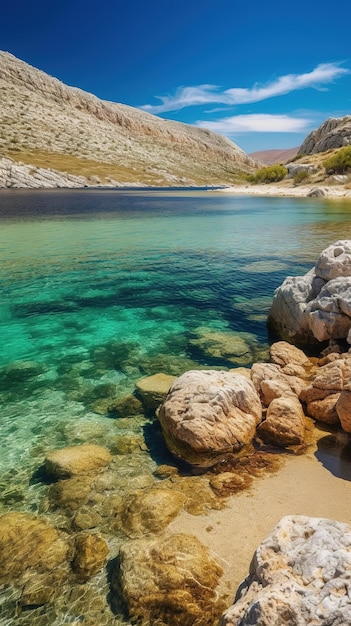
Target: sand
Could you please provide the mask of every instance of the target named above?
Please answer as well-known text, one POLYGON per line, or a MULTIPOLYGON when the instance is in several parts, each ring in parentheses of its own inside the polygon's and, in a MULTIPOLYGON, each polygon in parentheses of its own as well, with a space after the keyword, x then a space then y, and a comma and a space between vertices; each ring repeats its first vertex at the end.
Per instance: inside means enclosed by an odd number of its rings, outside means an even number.
POLYGON ((326 431, 316 429, 316 444, 304 455, 287 457, 278 473, 255 479, 251 489, 228 498, 226 508, 219 511, 209 511, 207 515, 198 516, 182 513, 173 521, 169 528, 170 532, 183 532, 195 535, 204 544, 209 548, 222 567, 224 572, 218 592, 228 598, 228 607, 232 602, 239 584, 248 574, 251 559, 255 549, 283 516, 293 514, 323 517, 351 524, 351 456, 343 460, 342 452, 348 439, 348 435, 341 435, 338 441, 326 431))
POLYGON ((274 196, 297 197, 307 197, 313 189, 320 188, 324 190, 327 198, 347 198, 351 199, 351 189, 349 189, 343 185, 334 185, 330 186, 321 184, 313 184, 295 186, 287 181, 283 181, 279 184, 266 184, 250 185, 246 184, 223 188, 222 191, 226 193, 230 193, 234 195, 274 196))

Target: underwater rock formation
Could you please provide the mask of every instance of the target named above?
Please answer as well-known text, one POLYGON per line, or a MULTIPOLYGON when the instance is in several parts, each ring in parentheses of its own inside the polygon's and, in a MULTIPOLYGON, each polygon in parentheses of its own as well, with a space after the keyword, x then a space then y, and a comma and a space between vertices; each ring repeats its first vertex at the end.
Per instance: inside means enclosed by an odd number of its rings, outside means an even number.
POLYGON ((50 452, 46 455, 45 464, 47 473, 58 478, 63 478, 87 473, 91 471, 95 471, 108 465, 112 459, 110 452, 104 447, 93 444, 84 444, 77 446, 71 446, 50 452))

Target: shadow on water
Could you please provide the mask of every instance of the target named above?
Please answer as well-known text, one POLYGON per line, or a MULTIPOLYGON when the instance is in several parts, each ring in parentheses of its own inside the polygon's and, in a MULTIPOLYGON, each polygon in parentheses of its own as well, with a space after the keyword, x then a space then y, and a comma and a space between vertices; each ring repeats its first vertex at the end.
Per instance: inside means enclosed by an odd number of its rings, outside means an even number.
POLYGON ((322 438, 318 442, 318 448, 314 455, 321 464, 336 477, 342 479, 351 481, 351 439, 347 433, 336 432, 335 434, 330 434, 322 438))

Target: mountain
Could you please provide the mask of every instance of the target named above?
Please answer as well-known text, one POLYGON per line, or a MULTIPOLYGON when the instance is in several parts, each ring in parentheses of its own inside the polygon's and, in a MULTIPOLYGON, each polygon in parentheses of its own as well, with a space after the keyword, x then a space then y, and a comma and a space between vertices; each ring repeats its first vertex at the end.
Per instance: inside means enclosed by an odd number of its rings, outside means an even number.
POLYGON ((249 154, 250 157, 262 163, 267 165, 276 164, 283 164, 287 162, 297 155, 299 147, 295 147, 288 149, 276 149, 260 151, 254 152, 249 154))
POLYGON ((11 163, 20 168, 27 166, 26 178, 44 167, 46 171, 65 172, 74 177, 82 177, 90 184, 199 185, 232 184, 241 173, 253 171, 258 164, 228 139, 205 129, 163 119, 129 106, 101 100, 95 96, 76 88, 67 86, 58 80, 18 59, 9 53, 0 51, 0 156, 11 160, 1 164, 4 172, 11 171, 11 163))
POLYGON ((320 126, 308 135, 301 146, 298 153, 300 155, 308 155, 326 151, 332 149, 336 149, 344 146, 351 145, 351 115, 340 118, 329 118, 320 126))

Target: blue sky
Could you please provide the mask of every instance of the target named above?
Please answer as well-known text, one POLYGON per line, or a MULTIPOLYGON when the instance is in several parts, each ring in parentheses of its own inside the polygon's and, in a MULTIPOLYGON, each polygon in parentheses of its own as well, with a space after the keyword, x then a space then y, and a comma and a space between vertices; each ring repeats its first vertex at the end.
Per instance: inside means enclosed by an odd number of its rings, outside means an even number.
POLYGON ((140 0, 91 1, 79 2, 65 0, 55 3, 20 0, 3 5, 0 26, 0 49, 7 51, 69 84, 91 92, 104 99, 142 108, 159 116, 209 128, 228 136, 247 152, 273 148, 287 148, 299 145, 308 133, 329 117, 351 114, 351 2, 340 0, 335 4, 312 0, 289 2, 246 0, 154 0, 148 3, 140 0))

